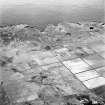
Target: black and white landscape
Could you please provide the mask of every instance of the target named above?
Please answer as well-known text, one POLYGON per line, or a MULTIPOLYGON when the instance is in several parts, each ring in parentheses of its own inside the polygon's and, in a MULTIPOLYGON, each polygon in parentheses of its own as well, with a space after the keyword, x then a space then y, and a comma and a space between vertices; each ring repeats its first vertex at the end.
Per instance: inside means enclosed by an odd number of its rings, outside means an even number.
POLYGON ((26 0, 17 1, 19 0, 1 0, 0 9, 1 7, 0 14, 0 105, 104 105, 105 103, 105 33, 104 0, 77 0, 79 1, 73 0, 31 0, 24 1, 26 0))

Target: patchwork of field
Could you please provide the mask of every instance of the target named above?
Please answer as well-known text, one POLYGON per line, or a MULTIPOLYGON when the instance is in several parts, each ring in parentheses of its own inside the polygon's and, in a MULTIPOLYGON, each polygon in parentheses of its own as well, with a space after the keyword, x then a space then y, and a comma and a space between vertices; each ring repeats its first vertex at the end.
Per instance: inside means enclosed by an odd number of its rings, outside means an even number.
POLYGON ((97 23, 93 22, 93 23, 64 23, 57 26, 50 25, 46 28, 44 32, 41 32, 33 27, 26 25, 9 26, 0 28, 1 44, 0 54, 1 74, 2 76, 1 81, 3 81, 3 86, 9 98, 15 103, 19 104, 25 102, 30 102, 30 105, 70 105, 66 103, 72 103, 76 105, 81 105, 81 102, 76 97, 81 94, 85 95, 89 95, 90 98, 95 101, 97 99, 99 102, 101 99, 105 100, 105 93, 104 89, 105 85, 105 35, 105 25, 101 23, 97 23))

